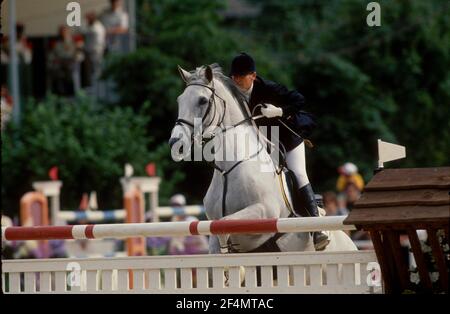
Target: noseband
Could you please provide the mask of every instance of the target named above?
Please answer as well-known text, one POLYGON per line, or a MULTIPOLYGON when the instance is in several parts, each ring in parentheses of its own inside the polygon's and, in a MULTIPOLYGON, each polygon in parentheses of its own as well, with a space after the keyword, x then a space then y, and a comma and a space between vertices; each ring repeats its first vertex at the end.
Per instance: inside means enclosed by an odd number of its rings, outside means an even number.
MULTIPOLYGON (((211 124, 206 127, 212 126, 211 125, 215 118, 217 110, 215 109, 217 108, 216 103, 216 97, 220 99, 223 103, 223 109, 224 107, 223 113, 216 126, 217 127, 221 128, 225 115, 226 109, 226 101, 216 93, 215 86, 211 87, 205 84, 197 83, 190 83, 192 84, 187 84, 186 88, 190 86, 201 86, 211 90, 212 93, 208 101, 208 106, 202 118, 202 123, 206 119, 211 111, 211 109, 214 105, 213 116, 211 119, 211 124)), ((175 121, 175 125, 186 125, 192 128, 194 128, 194 124, 191 122, 184 119, 179 118, 175 121)), ((202 134, 202 140, 205 138, 203 132, 202 134)))
MULTIPOLYGON (((216 102, 216 97, 220 99, 223 103, 223 113, 221 117, 215 126, 216 128, 220 128, 220 132, 225 132, 229 129, 232 129, 248 121, 252 121, 252 117, 246 118, 233 125, 229 126, 223 126, 223 122, 225 117, 226 111, 226 106, 227 104, 225 100, 217 94, 213 84, 212 87, 205 84, 199 83, 191 83, 186 85, 186 88, 190 86, 199 86, 204 87, 208 89, 212 92, 211 96, 208 102, 208 106, 204 114, 203 113, 202 121, 206 121, 205 120, 211 111, 211 109, 214 105, 213 116, 211 119, 211 123, 204 128, 210 127, 216 116, 217 109, 216 102)), ((175 121, 175 125, 186 125, 194 129, 194 124, 191 122, 184 119, 179 118, 175 121)), ((214 138, 217 134, 215 133, 211 133, 212 136, 205 137, 203 132, 201 138, 203 142, 205 139, 210 140, 214 138)))

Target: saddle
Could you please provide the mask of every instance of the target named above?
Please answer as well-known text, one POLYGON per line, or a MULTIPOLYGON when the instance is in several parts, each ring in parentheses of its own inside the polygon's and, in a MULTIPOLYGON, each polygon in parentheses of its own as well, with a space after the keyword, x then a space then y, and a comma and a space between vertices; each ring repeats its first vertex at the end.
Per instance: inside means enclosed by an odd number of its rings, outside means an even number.
MULTIPOLYGON (((299 189, 299 185, 296 177, 293 171, 285 167, 283 170, 285 181, 283 181, 281 177, 280 180, 279 179, 280 188, 284 198, 286 205, 291 213, 290 217, 294 217, 293 208, 297 208, 301 210, 296 212, 300 212, 302 217, 308 217, 309 213, 305 210, 301 203, 301 200, 296 196, 298 195, 294 192, 299 189), (287 193, 289 193, 289 198, 287 193)), ((319 206, 319 212, 320 216, 326 215, 322 208, 323 204, 322 196, 319 194, 315 194, 315 198, 318 206, 319 206)), ((280 173, 279 178, 282 175, 280 173)))
POLYGON ((299 184, 296 177, 294 172, 285 166, 283 166, 282 171, 278 174, 280 189, 287 208, 289 209, 290 213, 289 217, 293 217, 298 216, 294 213, 294 209, 300 209, 295 212, 300 212, 304 218, 310 215, 304 210, 300 200, 297 196, 296 192, 299 188, 299 184))

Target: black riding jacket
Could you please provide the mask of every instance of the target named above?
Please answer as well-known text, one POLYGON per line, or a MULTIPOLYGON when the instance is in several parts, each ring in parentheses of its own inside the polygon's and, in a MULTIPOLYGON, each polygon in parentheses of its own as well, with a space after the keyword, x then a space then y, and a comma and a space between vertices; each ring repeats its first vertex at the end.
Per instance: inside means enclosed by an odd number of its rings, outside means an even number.
MULTIPOLYGON (((269 136, 270 134, 270 126, 279 126, 279 140, 285 146, 286 151, 290 151, 302 143, 303 139, 298 137, 286 128, 279 120, 283 121, 287 125, 296 132, 305 138, 309 136, 315 126, 313 116, 303 110, 305 104, 305 100, 302 94, 295 90, 288 90, 285 86, 262 78, 258 76, 253 84, 253 88, 249 102, 249 108, 251 112, 259 104, 270 104, 282 108, 283 112, 282 117, 256 119, 257 126, 267 126, 269 136)), ((254 115, 261 114, 260 107, 254 111, 254 115)))

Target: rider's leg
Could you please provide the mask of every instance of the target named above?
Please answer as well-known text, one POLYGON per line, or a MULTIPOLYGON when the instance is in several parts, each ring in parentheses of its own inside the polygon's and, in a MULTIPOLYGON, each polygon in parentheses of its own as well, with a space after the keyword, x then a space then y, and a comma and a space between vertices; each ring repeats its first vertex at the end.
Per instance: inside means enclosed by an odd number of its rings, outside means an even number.
MULTIPOLYGON (((286 153, 286 163, 289 169, 294 172, 298 183, 298 189, 296 192, 296 196, 300 201, 299 203, 303 205, 303 208, 294 208, 295 214, 299 216, 307 214, 308 215, 318 217, 319 213, 317 204, 313 190, 310 183, 306 172, 305 153, 305 148, 304 143, 302 143, 292 150, 286 153)), ((314 243, 317 250, 323 250, 329 242, 328 237, 323 231, 313 232, 314 243)))
POLYGON ((301 188, 309 184, 309 180, 306 172, 305 153, 305 147, 303 142, 292 150, 286 153, 286 162, 289 169, 293 171, 296 177, 298 183, 298 187, 301 188))

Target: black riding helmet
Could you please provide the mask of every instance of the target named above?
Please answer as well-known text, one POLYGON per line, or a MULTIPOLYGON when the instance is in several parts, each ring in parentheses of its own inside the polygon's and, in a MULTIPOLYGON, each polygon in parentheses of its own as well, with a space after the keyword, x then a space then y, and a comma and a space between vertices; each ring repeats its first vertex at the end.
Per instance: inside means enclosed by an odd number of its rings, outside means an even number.
POLYGON ((243 52, 241 53, 232 60, 230 76, 235 75, 241 76, 244 75, 255 72, 256 70, 255 62, 251 56, 243 52))

